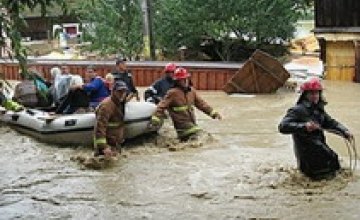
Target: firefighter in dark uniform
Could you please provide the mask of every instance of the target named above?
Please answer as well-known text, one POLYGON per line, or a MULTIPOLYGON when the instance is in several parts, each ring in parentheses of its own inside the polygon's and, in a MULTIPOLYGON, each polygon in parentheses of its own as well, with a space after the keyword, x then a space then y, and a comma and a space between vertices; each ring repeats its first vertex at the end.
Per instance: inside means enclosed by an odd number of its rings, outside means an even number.
POLYGON ((145 89, 144 97, 145 101, 152 102, 156 104, 157 104, 163 99, 166 94, 168 90, 174 86, 174 82, 173 77, 174 72, 177 67, 174 63, 169 63, 165 66, 164 71, 164 76, 156 81, 146 90, 145 89))
POLYGON ((319 79, 315 77, 306 81, 301 87, 301 95, 295 106, 289 109, 287 113, 279 125, 279 131, 284 134, 292 134, 294 145, 295 155, 297 159, 299 168, 302 173, 314 180, 328 179, 335 176, 336 171, 340 169, 338 155, 327 145, 323 130, 329 130, 348 139, 354 138, 348 129, 328 115, 324 108, 327 103, 324 101, 322 94, 323 87, 319 79))
POLYGON ((115 82, 118 81, 124 81, 128 88, 127 101, 129 101, 134 97, 136 97, 136 100, 139 101, 140 99, 138 92, 134 84, 131 72, 127 69, 126 62, 127 61, 126 58, 121 58, 123 59, 118 59, 116 62, 116 67, 114 72, 112 73, 114 77, 115 82))

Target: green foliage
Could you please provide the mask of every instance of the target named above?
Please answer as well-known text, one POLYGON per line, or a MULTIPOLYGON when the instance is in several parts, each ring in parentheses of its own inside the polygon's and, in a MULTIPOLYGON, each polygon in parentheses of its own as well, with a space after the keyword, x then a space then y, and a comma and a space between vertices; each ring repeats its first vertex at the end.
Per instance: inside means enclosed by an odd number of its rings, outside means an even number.
POLYGON ((27 24, 22 16, 22 12, 26 9, 34 10, 36 7, 40 7, 42 15, 46 15, 47 8, 57 4, 62 6, 63 10, 65 10, 65 2, 62 0, 16 0, 18 1, 10 0, 1 0, 0 3, 0 47, 6 46, 6 38, 9 38, 11 42, 10 50, 8 50, 8 54, 10 58, 18 60, 21 72, 23 75, 27 75, 27 53, 26 49, 21 44, 21 36, 20 32, 27 24))
MULTIPOLYGON (((156 47, 168 54, 176 54, 179 47, 184 46, 195 51, 203 50, 202 45, 210 44, 217 57, 222 60, 234 60, 240 51, 258 48, 263 49, 280 42, 286 42, 292 35, 294 28, 294 24, 304 11, 313 5, 313 0, 230 0, 225 1, 219 0, 153 0, 154 22, 156 47)), ((129 58, 140 54, 143 47, 141 0, 81 0, 76 1, 78 8, 76 12, 84 24, 90 24, 83 29, 84 39, 91 42, 89 49, 99 51, 103 54, 119 53, 129 58)), ((24 28, 26 24, 21 14, 26 9, 34 10, 35 8, 40 7, 42 14, 46 14, 48 8, 55 4, 61 5, 65 12, 65 0, 0 0, 0 29, 3 33, 0 38, 0 46, 5 45, 5 36, 10 39, 12 52, 10 56, 18 60, 20 64, 21 72, 26 74, 26 50, 21 44, 20 30, 24 28)))
POLYGON ((241 47, 252 49, 260 48, 261 49, 266 48, 271 44, 277 44, 282 45, 292 37, 295 23, 301 15, 302 10, 307 7, 307 0, 274 0, 270 1, 266 0, 229 0, 225 1, 219 0, 157 0, 154 5, 156 12, 154 16, 155 20, 155 37, 157 41, 158 47, 169 53, 175 53, 181 45, 188 48, 199 51, 200 45, 210 41, 218 43, 213 45, 219 58, 223 60, 233 60, 234 54, 241 47))
POLYGON ((130 58, 139 54, 143 47, 142 22, 142 14, 140 4, 138 0, 95 0, 91 1, 83 0, 79 2, 77 12, 82 23, 85 24, 83 31, 85 41, 90 41, 91 45, 87 49, 94 51, 98 51, 102 54, 118 54, 130 58))

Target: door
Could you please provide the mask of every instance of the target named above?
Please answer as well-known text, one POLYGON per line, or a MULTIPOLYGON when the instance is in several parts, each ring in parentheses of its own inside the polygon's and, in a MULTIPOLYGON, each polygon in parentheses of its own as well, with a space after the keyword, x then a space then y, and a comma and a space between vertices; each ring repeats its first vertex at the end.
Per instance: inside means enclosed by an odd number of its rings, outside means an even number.
POLYGON ((355 49, 353 41, 326 41, 326 79, 331 80, 353 81, 355 74, 355 49))

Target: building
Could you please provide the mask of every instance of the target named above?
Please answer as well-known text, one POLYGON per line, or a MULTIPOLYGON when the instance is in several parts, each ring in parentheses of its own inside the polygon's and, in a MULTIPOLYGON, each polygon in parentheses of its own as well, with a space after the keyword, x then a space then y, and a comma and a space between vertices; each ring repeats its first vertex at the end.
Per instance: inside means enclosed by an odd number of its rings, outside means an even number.
MULTIPOLYGON (((27 9, 23 14, 23 15, 27 23, 27 27, 21 32, 23 38, 30 40, 42 40, 51 39, 55 36, 57 27, 62 26, 65 32, 71 35, 77 35, 79 32, 79 22, 75 15, 71 14, 72 13, 67 14, 63 14, 62 10, 59 6, 55 5, 53 7, 49 7, 47 14, 43 15, 41 13, 40 8, 37 8, 32 11, 27 9)), ((75 4, 68 0, 68 5, 70 10, 73 5, 75 4)))
POLYGON ((321 51, 321 58, 325 65, 326 78, 330 80, 339 80, 360 82, 360 0, 315 0, 315 27, 314 32, 319 42, 321 51))

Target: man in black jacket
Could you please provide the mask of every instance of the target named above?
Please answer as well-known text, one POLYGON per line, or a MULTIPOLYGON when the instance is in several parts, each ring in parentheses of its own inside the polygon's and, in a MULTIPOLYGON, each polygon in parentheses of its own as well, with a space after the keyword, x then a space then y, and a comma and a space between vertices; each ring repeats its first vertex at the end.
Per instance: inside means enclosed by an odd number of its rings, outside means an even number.
POLYGON ((335 176, 335 172, 340 169, 340 166, 337 154, 326 144, 326 140, 324 134, 324 130, 329 130, 348 139, 353 137, 351 133, 342 125, 327 114, 324 109, 326 103, 322 96, 323 87, 319 79, 314 77, 306 81, 301 87, 302 94, 294 107, 290 108, 281 122, 279 126, 279 131, 284 134, 292 134, 294 142, 295 153, 300 171, 313 180, 318 180, 335 176))
POLYGON ((164 77, 161 78, 156 81, 146 90, 145 89, 144 97, 145 101, 152 102, 156 104, 157 104, 163 99, 166 94, 168 90, 174 86, 173 74, 177 67, 174 63, 169 63, 165 66, 164 71, 164 77))
POLYGON ((121 81, 122 81, 127 85, 129 92, 127 95, 127 101, 129 101, 134 97, 136 97, 136 100, 139 101, 140 99, 138 92, 138 91, 134 85, 133 78, 131 72, 127 69, 126 62, 127 61, 126 58, 121 58, 116 61, 116 68, 114 72, 112 72, 112 74, 114 77, 115 82, 120 80, 121 81))

